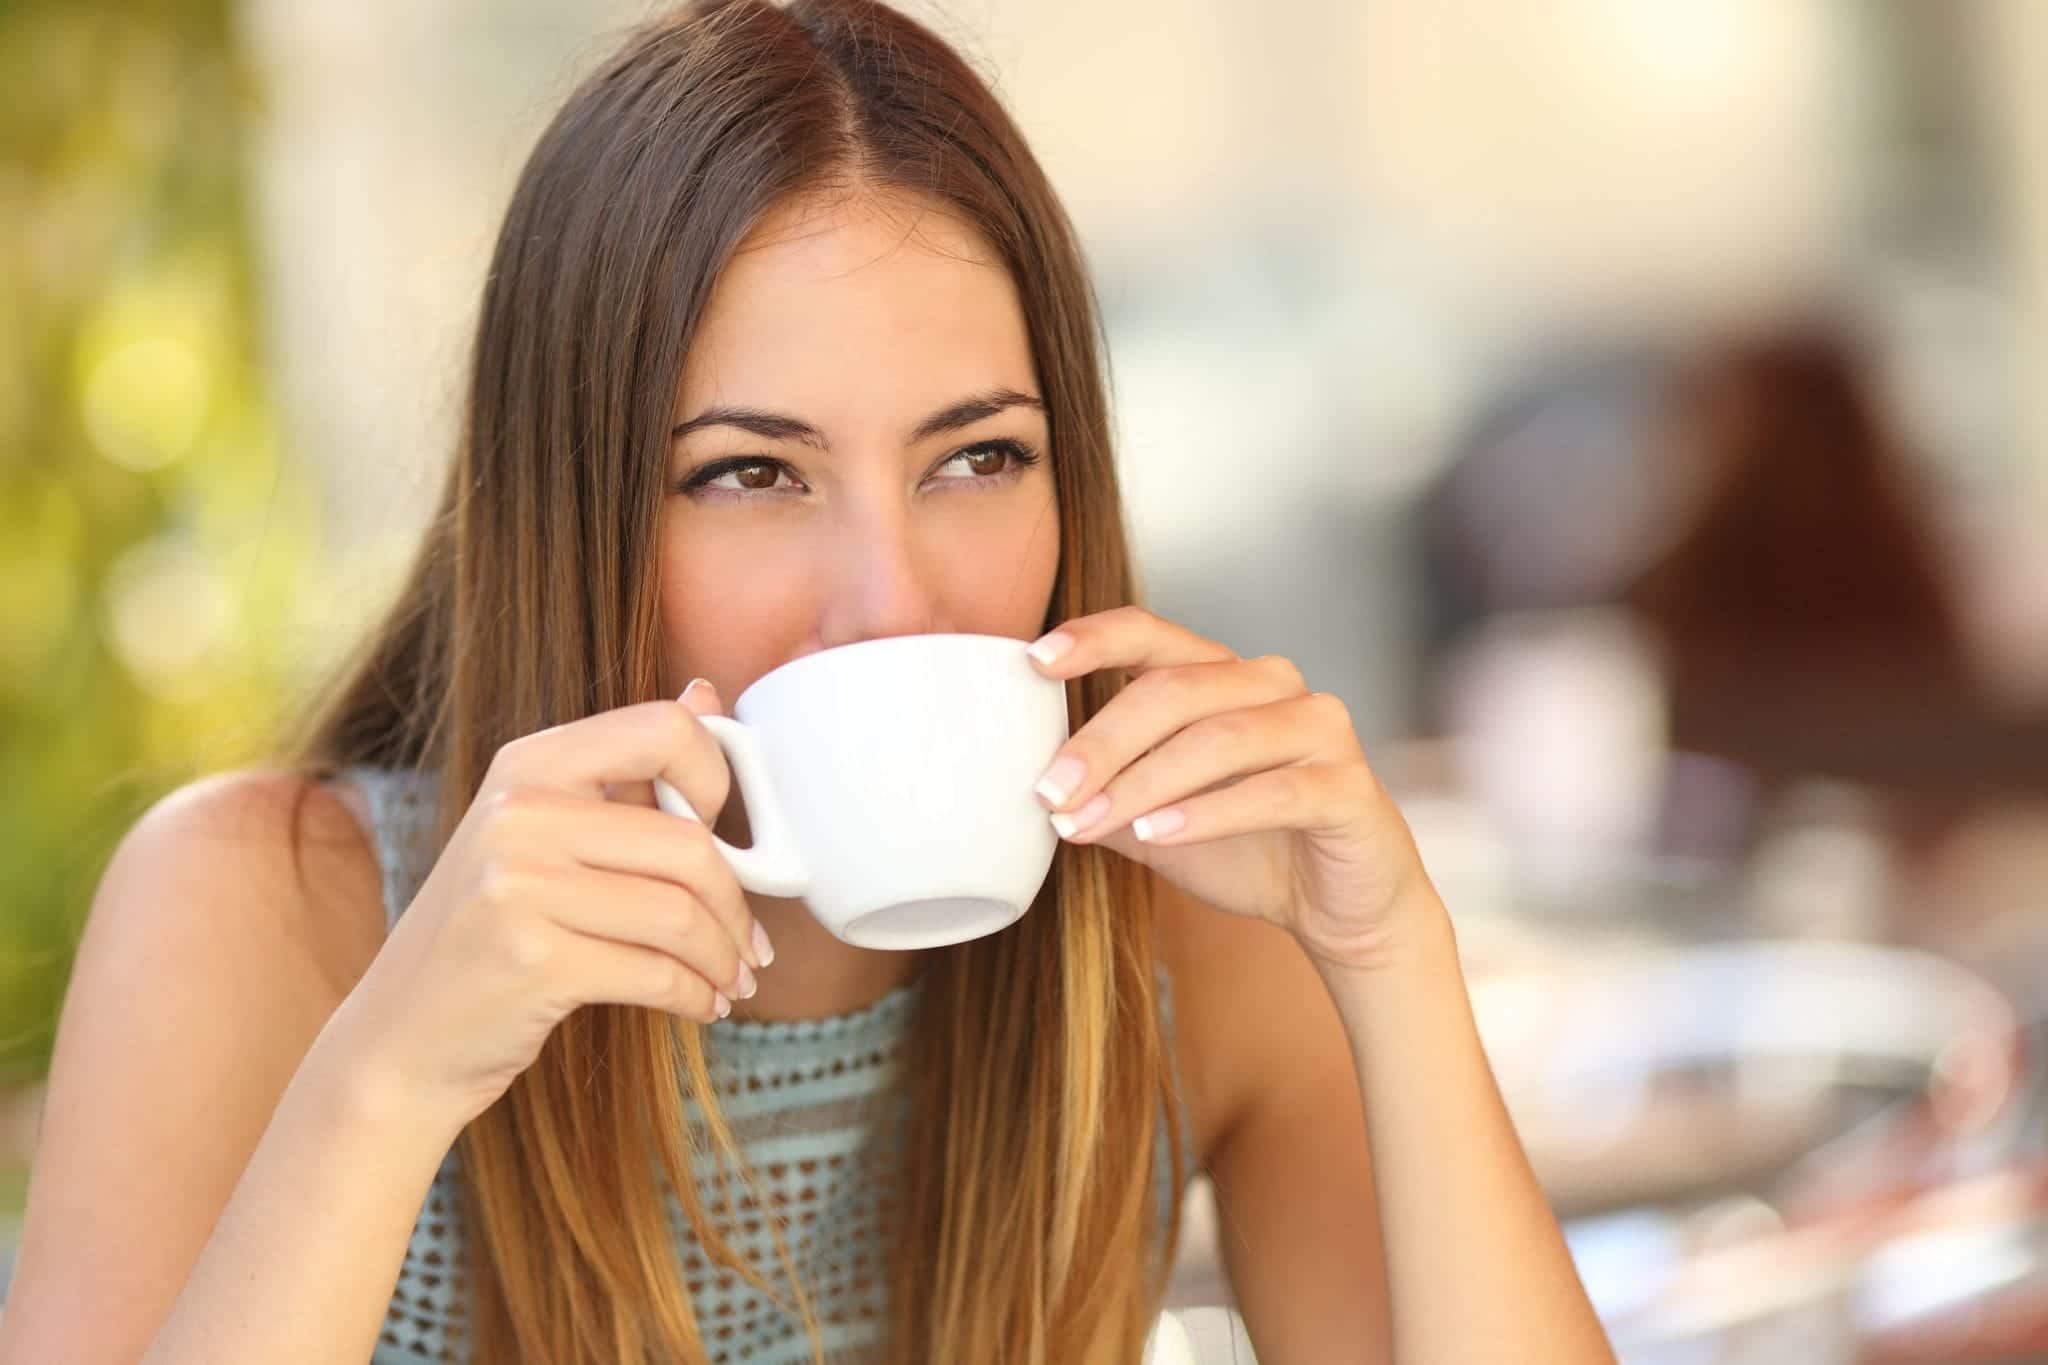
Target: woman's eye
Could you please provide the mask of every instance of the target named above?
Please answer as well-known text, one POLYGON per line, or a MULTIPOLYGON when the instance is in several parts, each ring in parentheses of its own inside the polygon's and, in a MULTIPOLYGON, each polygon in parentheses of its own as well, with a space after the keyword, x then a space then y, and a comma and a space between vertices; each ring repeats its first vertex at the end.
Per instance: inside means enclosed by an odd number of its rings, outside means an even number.
POLYGON ((728 475, 737 479, 737 487, 749 491, 767 491, 774 487, 785 471, 783 466, 766 462, 741 465, 728 471, 728 475))
POLYGON ((684 491, 694 493, 704 489, 717 494, 746 494, 775 491, 777 482, 787 471, 787 467, 778 462, 760 459, 734 459, 721 461, 705 467, 687 479, 683 486, 684 491), (735 480, 731 485, 715 486, 720 480, 735 480))
POLYGON ((1019 444, 1004 439, 980 443, 961 451, 949 458, 941 468, 958 464, 971 471, 962 481, 990 480, 1012 472, 1008 462, 1014 461, 1018 473, 1023 467, 1036 462, 1036 457, 1019 444))
MULTIPOLYGON (((731 500, 771 494, 779 496, 793 488, 803 487, 786 464, 773 459, 740 457, 716 461, 701 468, 682 482, 681 490, 689 495, 731 500), (778 486, 785 475, 790 478, 790 487, 778 486)), ((1004 438, 983 441, 954 453, 939 465, 932 478, 939 483, 1007 483, 1041 459, 1036 453, 1019 442, 1004 438), (937 471, 959 466, 967 472, 960 475, 944 475, 937 471)))
POLYGON ((975 450, 962 450, 939 467, 945 469, 957 465, 969 473, 973 479, 986 479, 991 475, 1003 473, 1010 457, 1008 450, 990 450, 985 447, 975 450))

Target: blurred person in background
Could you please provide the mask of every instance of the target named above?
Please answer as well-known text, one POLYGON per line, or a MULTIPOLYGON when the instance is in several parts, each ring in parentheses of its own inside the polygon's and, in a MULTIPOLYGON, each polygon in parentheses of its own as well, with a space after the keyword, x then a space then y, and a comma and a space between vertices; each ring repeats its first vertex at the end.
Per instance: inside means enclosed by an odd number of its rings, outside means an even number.
MULTIPOLYGON (((1445 709, 1440 664, 1486 621, 1583 609, 1623 610, 1653 647, 1668 749, 1733 763, 1741 783, 1717 785, 1744 813, 1714 835, 1732 853, 1776 797, 1813 778, 1854 783, 1881 797, 1887 834, 1909 859, 1932 850, 1974 812, 2048 795, 2048 704, 2017 705, 1982 681, 1939 530, 1934 489, 1906 457, 1845 328, 1814 320, 1719 340, 1686 357, 1646 349, 1587 358, 1506 394, 1473 425, 1461 453, 1424 498, 1418 511, 1429 642, 1423 725, 1439 732, 1455 722, 1445 709)), ((1686 843, 1688 831, 1666 828, 1659 837, 1686 843)))
POLYGON ((1674 544, 1626 589, 1625 602, 1652 628, 1662 653, 1672 748, 1732 761, 1749 782, 1751 808, 1766 813, 1816 778, 1852 784, 1868 801, 1868 824, 1888 866, 1884 934, 1937 947, 1990 971, 2024 1003, 2041 992, 2017 976, 2047 948, 2033 910, 2048 889, 2038 848, 2048 840, 2048 697, 2013 699, 1990 686, 1964 615, 1959 567, 1940 534, 1939 489, 1926 483, 1876 394, 1869 367, 1844 329, 1813 321, 1723 346, 1685 374, 1673 389, 1660 453, 1686 470, 1693 506, 1674 544))
POLYGON ((2026 887, 2004 886, 1993 904, 1968 906, 1954 885, 1986 831, 2048 796, 2048 698, 2029 708, 2001 696, 1985 683, 1963 615, 1958 581, 1938 531, 1937 490, 1925 484, 1876 398, 1867 369, 1844 330, 1812 322, 1725 346, 1684 375, 1673 390, 1661 453, 1687 470, 1693 506, 1675 542, 1625 592, 1625 601, 1652 629, 1662 653, 1672 747, 1731 761, 1748 777, 1759 811, 1815 777, 1851 783, 1875 799, 1873 833, 1882 840, 1893 873, 1890 907, 1933 923, 1895 923, 1890 933, 1943 940, 1977 915, 2003 916, 2029 899, 2026 887))
POLYGON ((1737 759, 1769 785, 1821 773, 1893 788, 1923 811, 2004 791, 2048 792, 2048 712, 2014 713, 1981 687, 1935 528, 1931 490, 1920 486, 1845 337, 1815 324, 1727 345, 1679 380, 1657 456, 1686 466, 1696 502, 1674 544, 1626 589, 1623 600, 1655 630, 1666 656, 1673 745, 1737 759))
POLYGON ((1160 1306, 1182 1180, 1197 1166, 1216 1180, 1235 1296, 1265 1362, 1612 1359, 1503 1107, 1474 1027, 1447 915, 1339 705, 1277 656, 1247 660, 1139 607, 1108 436, 1093 300, 1070 227, 1039 167, 985 84, 929 30, 862 0, 708 1, 644 26, 571 96, 519 177, 484 291, 461 448, 401 595, 271 767, 214 775, 162 801, 132 829, 101 881, 63 1010, 1 1362, 483 1361, 1134 1361, 1160 1306), (927 630, 1041 639, 1038 667, 1067 682, 1078 725, 1039 790, 1065 841, 1039 909, 999 935, 917 954, 856 949, 828 936, 797 903, 743 893, 699 826, 651 810, 651 779, 666 776, 726 839, 748 842, 721 753, 698 722, 780 663, 831 646, 927 630))
MULTIPOLYGON (((1835 1263, 1857 1292, 1866 1359, 2021 1359, 1966 1340, 2005 1288, 2016 1314, 2038 1324, 2038 1273, 2015 1285, 1983 1270, 2038 1222, 2048 919, 2048 704, 1993 685, 1966 613, 1967 561, 1955 553, 1951 491, 1929 480, 1881 398, 1872 363, 1844 326, 1813 320, 1719 336, 1684 355, 1642 345, 1557 363, 1488 407, 1418 511, 1431 648, 1425 727, 1453 742, 1422 746, 1509 846, 1515 908, 1580 915, 1522 915, 1500 958, 1512 971, 1582 972, 1585 1037, 1628 1037, 1635 1069, 1603 1092, 1563 1087, 1565 1047, 1502 1070, 1534 1081, 1527 1137, 1555 1197, 1629 1198, 1682 1220, 1707 1191, 1756 1190, 1778 1225, 1754 1237, 1759 1259, 1814 1260, 1815 1227, 1849 1232, 1835 1263), (1949 1008, 1935 972, 1889 984, 1884 963, 1914 964, 1919 952, 1873 955, 1844 972, 1791 939, 1900 940, 1963 962, 1994 1006, 1885 1074, 1884 1049, 1949 1008), (1821 1114, 1861 1086, 1870 1114, 1823 1143, 1821 1125, 1798 1134, 1740 1081, 1777 1049, 1801 1055, 1790 1089, 1821 1114), (1611 843, 1600 875, 1548 886, 1533 831, 1611 843), (1660 1129, 1659 1106, 1688 1091, 1664 1080, 1708 1055, 1735 1083, 1692 1082, 1700 1110, 1660 1129), (1962 1213, 1970 1180, 2007 1178, 1992 1233, 1962 1213), (1939 1324, 1909 1356, 1871 1344, 1939 1324), (1603 787, 1635 821, 1601 823, 1603 787), (1692 973, 1715 988, 1683 1003, 1676 984, 1692 973), (1648 944, 1661 973, 1627 986, 1648 944), (1630 1119, 1610 1128, 1596 1092, 1630 1119), (1941 1236, 1943 1267, 1919 1249, 1941 1236)), ((1753 1276, 1703 1274, 1690 1291, 1714 1301, 1659 1304, 1636 1323, 1609 1318, 1623 1351, 1677 1322, 1722 1321, 1721 1359, 1821 1359, 1817 1344, 1739 1347, 1741 1314, 1781 1285, 1774 1267, 1753 1276)), ((1660 1282, 1657 1258, 1639 1245, 1627 1274, 1588 1272, 1595 1291, 1660 1282)), ((1508 1027, 1516 1041, 1545 1035, 1525 1010, 1508 1027)))

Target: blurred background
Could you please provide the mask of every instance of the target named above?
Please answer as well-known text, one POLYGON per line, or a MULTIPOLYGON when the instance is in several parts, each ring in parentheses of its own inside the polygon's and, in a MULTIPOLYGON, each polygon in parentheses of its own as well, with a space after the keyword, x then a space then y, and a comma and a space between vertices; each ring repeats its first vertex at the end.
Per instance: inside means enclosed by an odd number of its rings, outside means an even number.
MULTIPOLYGON (((1512 1111, 1626 1362, 2048 1361, 2048 386, 2048 5, 2020 0, 1298 0, 1256 7, 1204 0, 906 3, 971 55, 1019 118, 1083 232, 1106 315, 1131 521, 1153 607, 1246 653, 1282 652, 1347 703, 1454 913, 1485 1038, 1512 1111)), ((272 724, 388 598, 450 448, 467 332, 498 217, 531 140, 580 74, 649 6, 581 0, 11 0, 0 8, 0 778, 0 1295, 33 1148, 39 1089, 76 931, 113 842, 151 800, 199 773, 262 759, 272 724)), ((1174 1299, 1220 1354, 1230 1292, 1212 1257, 1221 1211, 1198 1191, 1174 1299)))

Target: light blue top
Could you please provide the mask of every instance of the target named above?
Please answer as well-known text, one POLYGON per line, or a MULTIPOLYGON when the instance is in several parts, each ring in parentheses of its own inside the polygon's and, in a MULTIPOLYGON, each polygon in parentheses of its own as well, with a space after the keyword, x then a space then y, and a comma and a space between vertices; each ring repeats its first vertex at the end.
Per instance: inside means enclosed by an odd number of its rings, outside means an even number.
MULTIPOLYGON (((914 980, 854 1013, 806 1021, 721 1020, 704 1034, 722 1109, 768 1201, 786 1217, 785 1234, 818 1318, 829 1365, 873 1365, 887 1317, 880 1229, 906 1104, 896 1081, 918 983, 914 980)), ((458 1154, 450 1149, 418 1217, 371 1365, 467 1362, 458 1154)), ((801 1320, 762 1298, 744 1279, 706 1265, 673 1192, 669 1198, 679 1264, 714 1364, 798 1365, 811 1359, 801 1320)), ((382 874, 387 926, 394 924, 432 865, 425 836, 434 814, 431 779, 417 772, 355 767, 348 775, 366 796, 382 874)), ((735 1250, 778 1282, 780 1265, 767 1227, 754 1217, 719 1223, 735 1250)), ((1164 1242, 1169 1175, 1159 1183, 1160 1241, 1164 1242)), ((1171 1008, 1161 971, 1163 1018, 1171 1029, 1171 1008)), ((701 1175, 713 1170, 708 1155, 698 1162, 701 1175)), ((1169 1166, 1162 1133, 1161 1169, 1169 1166)))

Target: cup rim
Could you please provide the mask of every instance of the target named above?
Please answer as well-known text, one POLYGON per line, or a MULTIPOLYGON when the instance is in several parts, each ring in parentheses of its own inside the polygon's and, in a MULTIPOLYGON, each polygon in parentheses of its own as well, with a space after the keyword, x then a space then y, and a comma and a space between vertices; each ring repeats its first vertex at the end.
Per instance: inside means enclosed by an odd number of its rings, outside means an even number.
POLYGON ((1001 645, 1013 647, 1020 655, 1032 641, 1028 639, 982 632, 931 631, 872 637, 810 652, 779 664, 750 683, 734 701, 734 715, 747 698, 772 680, 817 660, 851 651, 888 647, 909 648, 908 642, 929 642, 934 641, 975 642, 974 647, 1001 645))

